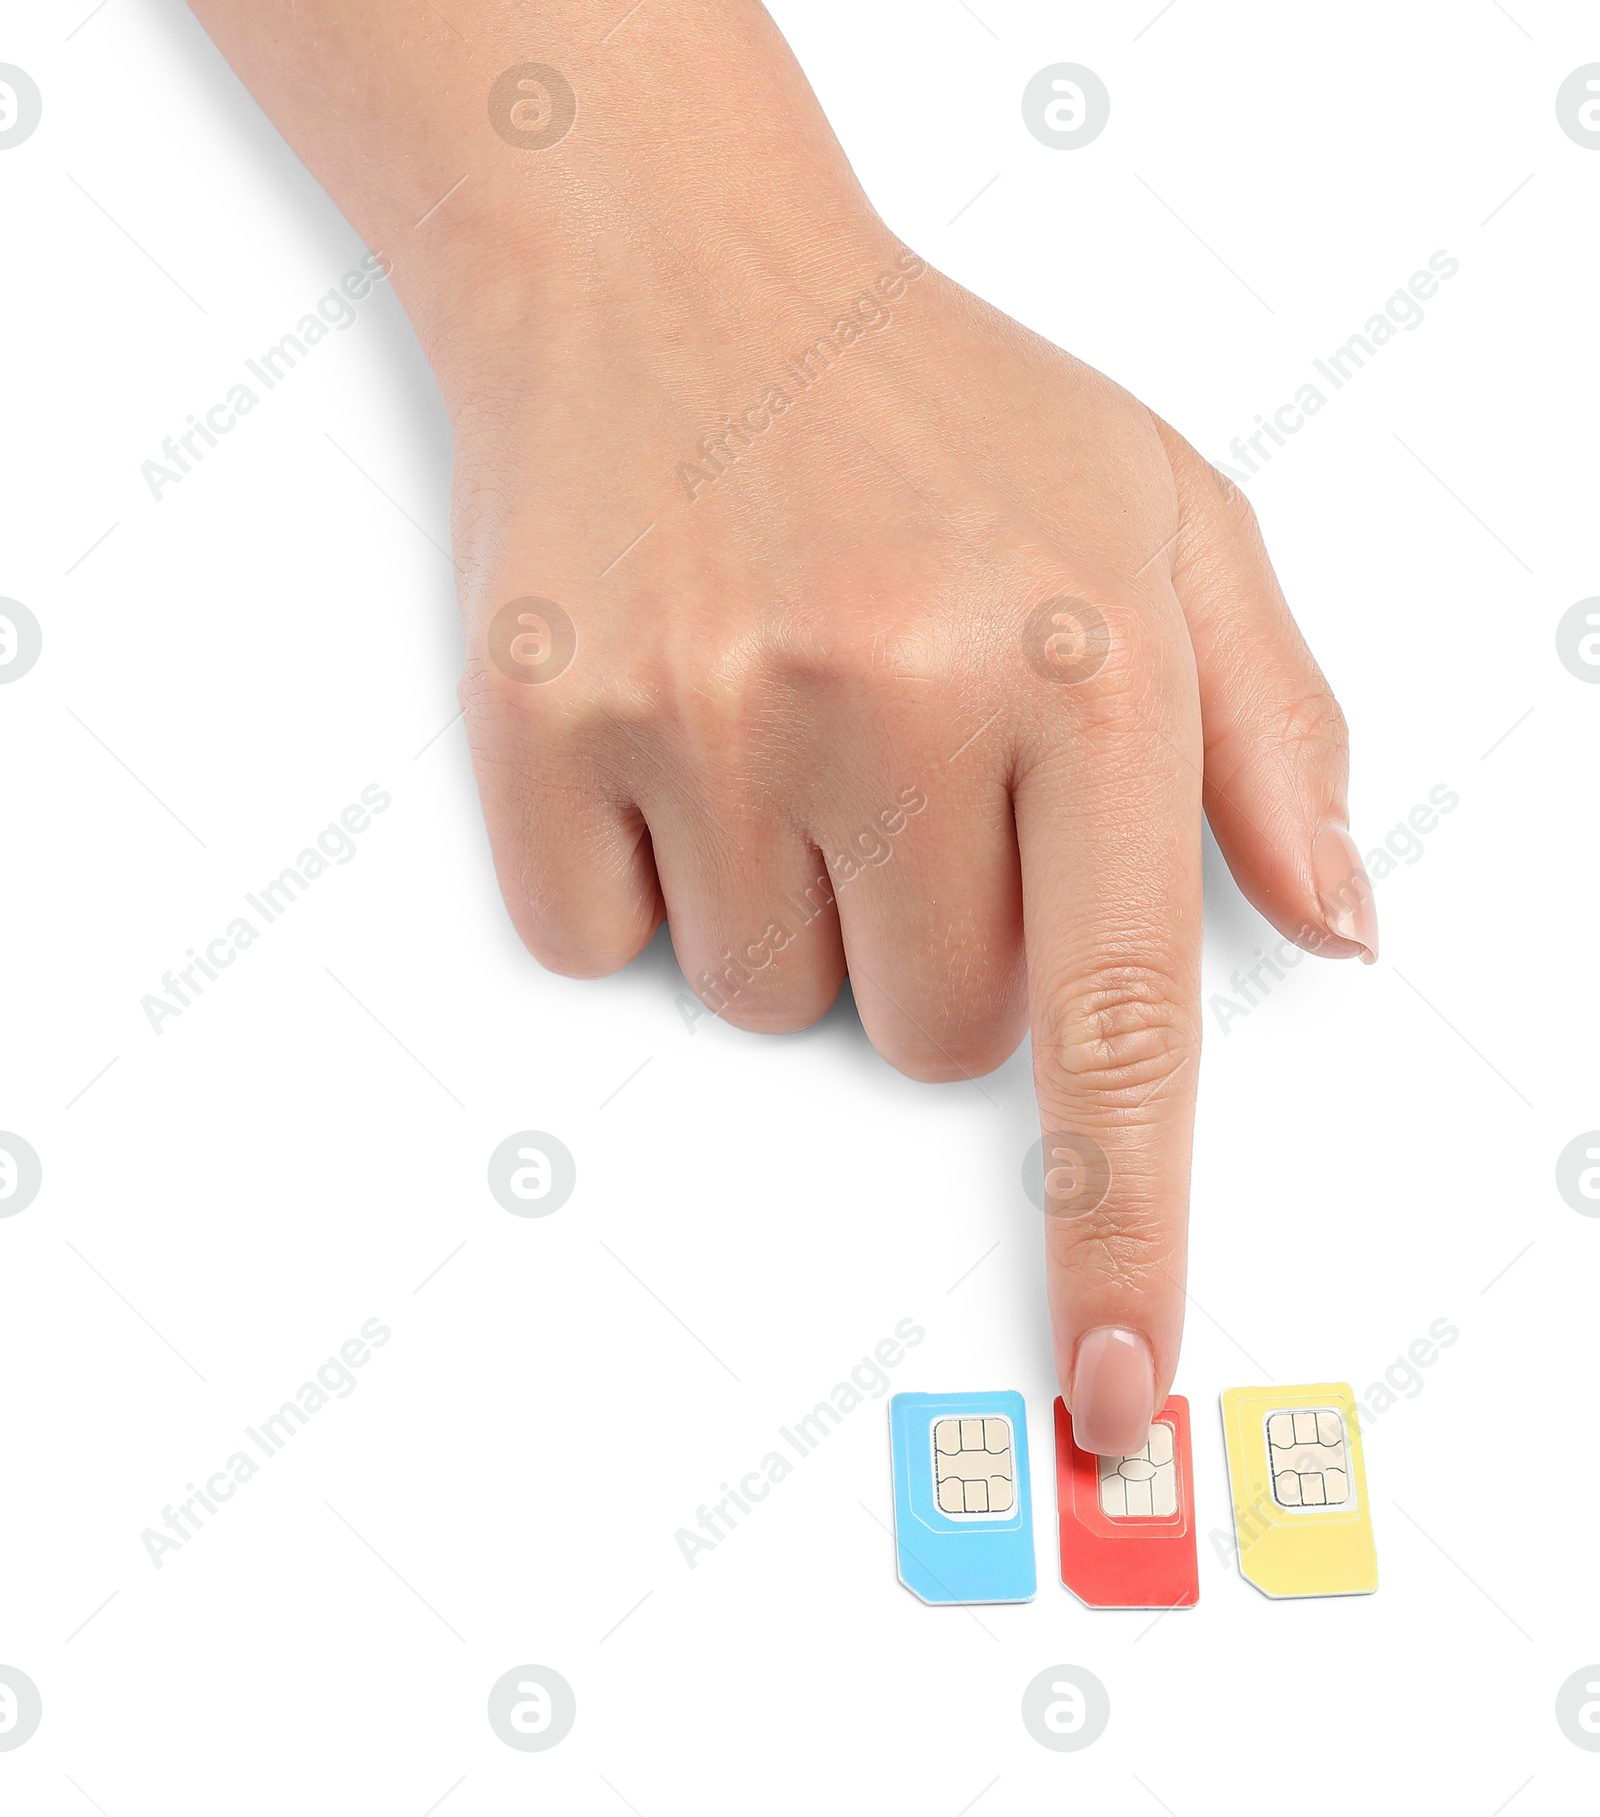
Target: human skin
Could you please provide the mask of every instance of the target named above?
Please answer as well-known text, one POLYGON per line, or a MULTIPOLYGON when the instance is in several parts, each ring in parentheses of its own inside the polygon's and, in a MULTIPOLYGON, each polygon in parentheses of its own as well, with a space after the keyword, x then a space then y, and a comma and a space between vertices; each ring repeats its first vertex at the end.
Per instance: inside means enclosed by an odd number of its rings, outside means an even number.
POLYGON ((1004 1061, 1030 1027, 1048 1179, 1045 1252, 1057 1375, 1086 1450, 1135 1452, 1174 1377, 1182 1328, 1191 1133, 1199 1062, 1202 814, 1245 894, 1286 937, 1327 957, 1377 956, 1372 894, 1347 828, 1343 716, 1288 613, 1247 502, 1173 430, 1116 385, 922 264, 875 215, 777 27, 752 0, 445 0, 191 0, 197 15, 247 86, 391 273, 439 382, 455 431, 453 532, 467 651, 462 700, 500 884, 516 929, 542 964, 572 976, 601 976, 632 960, 666 917, 683 971, 707 1006, 744 1029, 789 1032, 825 1014, 848 972, 865 1032, 888 1061, 920 1080, 974 1078, 1004 1061), (577 97, 571 130, 534 150, 551 99, 531 78, 508 140, 490 118, 496 79, 526 63, 555 67, 577 97), (507 661, 506 605, 553 600, 575 627, 576 650, 554 679, 534 681, 551 646, 535 604, 507 661))

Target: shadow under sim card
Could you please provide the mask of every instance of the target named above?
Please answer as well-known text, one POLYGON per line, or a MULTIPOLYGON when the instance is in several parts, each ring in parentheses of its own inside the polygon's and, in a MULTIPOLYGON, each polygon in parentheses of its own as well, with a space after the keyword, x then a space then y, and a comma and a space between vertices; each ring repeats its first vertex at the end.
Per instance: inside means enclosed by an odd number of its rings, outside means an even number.
POLYGON ((1188 1402, 1174 1395, 1158 1410, 1143 1451, 1128 1457, 1098 1457, 1077 1446, 1069 1413, 1059 1396, 1055 1403, 1055 1420, 1060 1569, 1063 1584, 1090 1608, 1173 1608, 1194 1606, 1199 1597, 1188 1402))
POLYGON ((1241 1574, 1269 1597, 1285 1598, 1373 1593, 1377 1587, 1377 1566, 1354 1395, 1347 1383, 1323 1383, 1271 1388, 1233 1388, 1222 1393, 1221 1404, 1241 1574))
POLYGON ((891 1397, 890 1413, 897 1561, 901 1583, 928 1604, 1006 1603, 1033 1600, 1036 1584, 1025 1410, 1021 1395, 1013 1391, 951 1394, 903 1393, 891 1397))

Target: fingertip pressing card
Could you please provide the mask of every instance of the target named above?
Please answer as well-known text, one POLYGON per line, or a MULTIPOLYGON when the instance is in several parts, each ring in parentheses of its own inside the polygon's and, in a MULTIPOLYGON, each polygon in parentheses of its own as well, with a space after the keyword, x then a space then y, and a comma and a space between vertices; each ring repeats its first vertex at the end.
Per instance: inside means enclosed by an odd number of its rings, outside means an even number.
POLYGON ((1265 1594, 1273 1598, 1365 1594, 1377 1589, 1377 1565, 1354 1394, 1347 1383, 1325 1383, 1269 1388, 1233 1388, 1222 1393, 1221 1404, 1241 1573, 1265 1594))
POLYGON ((1055 1403, 1056 1465, 1061 1580, 1083 1603, 1092 1608, 1192 1607, 1199 1595, 1189 1414, 1187 1400, 1173 1395, 1157 1413, 1144 1449, 1130 1457, 1099 1457, 1077 1446, 1070 1414, 1059 1396, 1055 1403))
POLYGON ((951 1394, 899 1393, 890 1400, 890 1418, 898 1573, 903 1584, 926 1603, 940 1604, 1024 1602, 1034 1598, 1036 1584, 1025 1410, 1021 1395, 1013 1391, 951 1394))

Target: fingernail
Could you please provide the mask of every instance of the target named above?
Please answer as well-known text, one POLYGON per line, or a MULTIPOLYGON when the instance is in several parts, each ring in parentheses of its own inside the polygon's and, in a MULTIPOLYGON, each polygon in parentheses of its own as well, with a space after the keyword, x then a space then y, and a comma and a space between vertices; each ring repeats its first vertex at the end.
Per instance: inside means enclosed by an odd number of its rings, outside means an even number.
POLYGON ((1373 889, 1359 851, 1346 826, 1333 822, 1321 828, 1314 841, 1312 853, 1313 879, 1329 929, 1339 937, 1364 947, 1363 963, 1374 963, 1378 955, 1378 929, 1373 889))
POLYGON ((1104 1456, 1129 1456, 1144 1448, 1155 1413, 1155 1373, 1150 1347, 1143 1336, 1125 1328, 1103 1327, 1091 1331, 1080 1341, 1072 1383, 1071 1412, 1075 1439, 1082 1450, 1104 1456))

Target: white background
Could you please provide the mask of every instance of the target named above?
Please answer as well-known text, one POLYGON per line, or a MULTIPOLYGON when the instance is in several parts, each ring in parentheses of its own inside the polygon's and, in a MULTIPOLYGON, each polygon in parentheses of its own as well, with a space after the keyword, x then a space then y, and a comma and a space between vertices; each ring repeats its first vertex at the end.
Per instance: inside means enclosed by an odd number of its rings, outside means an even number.
MULTIPOLYGON (((460 655, 446 542, 447 428, 430 376, 387 287, 157 505, 138 469, 361 258, 363 247, 175 4, 44 0, 8 12, 0 54, 39 82, 44 124, 0 161, 6 252, 0 585, 44 624, 38 668, 0 693, 6 1026, 0 1116, 44 1157, 40 1198, 0 1226, 4 1481, 0 1657, 40 1685, 44 1723, 0 1764, 0 1805, 16 1813, 379 1812, 879 1810, 1199 1812, 1244 1808, 1569 1812, 1593 1803, 1600 1764, 1557 1729, 1556 1688, 1600 1654, 1594 1577, 1596 1223, 1573 1214, 1553 1187, 1557 1152, 1600 1120, 1595 1061, 1595 756, 1600 697, 1556 661, 1556 619, 1600 584, 1595 563, 1598 156, 1557 130, 1557 84, 1600 53, 1600 22, 1577 0, 1299 6, 1146 0, 1068 7, 999 0, 786 0, 775 9, 885 218, 929 260, 1138 392, 1217 458, 1442 247, 1461 272, 1249 485, 1290 598, 1353 723, 1355 834, 1369 851, 1440 783, 1461 803, 1378 888, 1385 956, 1377 969, 1309 964, 1225 1033, 1209 1013, 1194 1191, 1192 1301, 1178 1386, 1193 1406, 1203 1600, 1192 1613, 1088 1613, 1056 1582, 1042 1237, 1018 1169, 1037 1128, 1025 1052, 980 1086, 910 1084, 870 1051, 847 1001, 809 1034, 773 1042, 681 1017, 669 947, 598 985, 547 977, 520 949, 498 901, 461 727, 450 728, 460 655), (927 1328, 895 1388, 1022 1390, 1030 1409, 1040 1590, 1033 1605, 968 1614, 918 1605, 893 1572, 885 1403, 869 1402, 692 1573, 672 1537, 904 1317, 927 1328), (1216 1395, 1228 1385, 1346 1378, 1361 1392, 1441 1317, 1461 1334, 1366 1440, 1382 1586, 1373 1598, 1271 1604, 1207 1540, 1229 1518, 1216 1395), (158 1039, 139 1001, 372 782, 394 802, 331 872, 158 1039), (371 1317, 393 1341, 159 1572, 139 1537, 371 1317), (573 1200, 543 1221, 510 1218, 485 1190, 488 1152, 524 1128, 555 1131, 578 1159, 573 1200), (577 1691, 577 1726, 548 1754, 509 1751, 484 1718, 489 1684, 526 1661, 555 1667, 577 1691), (1110 1690, 1110 1728, 1084 1753, 1048 1754, 1022 1728, 1021 1688, 1057 1662, 1091 1669, 1110 1690), (1111 125, 1082 152, 1046 150, 1018 112, 1027 78, 1063 59, 1088 64, 1110 87, 1111 125)), ((1207 993, 1221 993, 1267 933, 1217 864, 1208 870, 1207 993)))

